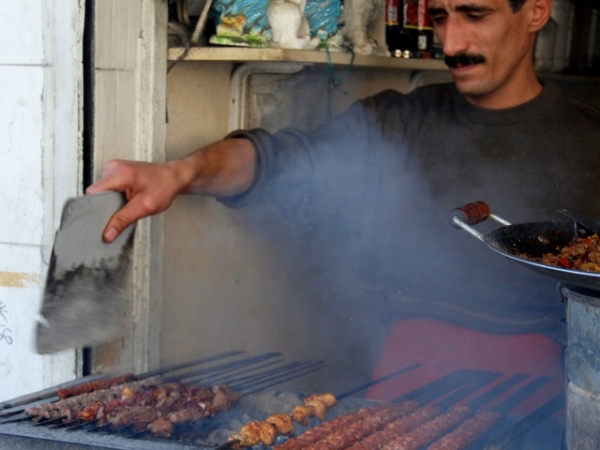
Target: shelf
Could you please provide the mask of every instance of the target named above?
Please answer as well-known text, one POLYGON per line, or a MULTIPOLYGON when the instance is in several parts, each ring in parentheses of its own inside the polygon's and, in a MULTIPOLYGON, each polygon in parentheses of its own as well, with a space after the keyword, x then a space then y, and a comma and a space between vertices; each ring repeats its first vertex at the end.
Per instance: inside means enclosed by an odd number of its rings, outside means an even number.
MULTIPOLYGON (((328 64, 327 52, 322 51, 296 50, 289 49, 236 47, 221 47, 216 46, 212 47, 191 47, 183 61, 226 62, 295 62, 309 64, 328 64)), ((408 70, 447 70, 446 66, 442 60, 428 59, 408 59, 377 56, 356 55, 353 62, 353 66, 358 67, 381 68, 394 68, 408 70)), ((333 65, 346 66, 350 64, 352 57, 350 53, 330 52, 333 65)), ((173 62, 184 52, 183 48, 168 48, 168 59, 173 62)))

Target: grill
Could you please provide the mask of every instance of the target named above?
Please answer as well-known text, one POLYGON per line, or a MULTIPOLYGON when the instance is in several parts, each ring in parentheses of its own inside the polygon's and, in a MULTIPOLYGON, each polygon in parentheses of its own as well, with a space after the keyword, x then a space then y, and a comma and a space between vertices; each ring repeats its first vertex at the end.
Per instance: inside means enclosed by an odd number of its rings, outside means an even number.
MULTIPOLYGON (((267 416, 279 412, 290 412, 295 405, 301 404, 307 393, 293 392, 282 388, 289 380, 297 381, 314 372, 328 370, 324 361, 286 362, 280 353, 267 353, 255 356, 247 356, 242 352, 230 352, 142 374, 138 379, 161 375, 164 381, 181 381, 186 384, 206 385, 218 383, 226 383, 244 395, 236 407, 195 424, 178 425, 169 439, 156 438, 145 430, 135 431, 129 427, 114 429, 88 422, 73 421, 67 423, 54 419, 35 422, 23 411, 30 406, 58 400, 58 387, 0 404, 0 448, 85 449, 107 448, 114 449, 175 449, 200 448, 226 450, 229 435, 240 430, 241 426, 253 420, 264 420, 267 416)), ((564 382, 552 377, 462 369, 429 382, 389 400, 396 403, 411 399, 422 405, 434 405, 443 410, 459 405, 468 407, 474 411, 490 411, 500 414, 500 420, 467 448, 487 450, 506 448, 535 448, 544 449, 561 448, 563 431, 564 382)), ((344 392, 334 392, 339 403, 327 412, 327 420, 382 401, 364 398, 370 387, 387 383, 401 384, 406 377, 419 377, 420 365, 415 364, 344 392)), ((321 423, 315 418, 311 418, 307 426, 296 425, 297 436, 321 423)), ((60 387, 77 386, 104 376, 98 375, 84 378, 60 387)), ((269 450, 285 441, 288 437, 279 436, 273 446, 257 445, 254 450, 269 450)))

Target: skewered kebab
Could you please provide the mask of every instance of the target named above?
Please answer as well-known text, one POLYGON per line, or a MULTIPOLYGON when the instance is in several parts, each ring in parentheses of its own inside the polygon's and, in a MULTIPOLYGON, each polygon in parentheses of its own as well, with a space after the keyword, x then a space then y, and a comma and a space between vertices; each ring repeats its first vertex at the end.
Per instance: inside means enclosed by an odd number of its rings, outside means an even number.
POLYGON ((386 403, 360 409, 333 419, 305 432, 301 436, 290 438, 284 443, 276 447, 275 450, 296 450, 308 448, 316 449, 317 448, 330 449, 347 447, 353 442, 384 426, 384 424, 410 413, 418 407, 418 403, 410 400, 397 405, 386 403))
POLYGON ((469 445, 482 435, 500 418, 500 414, 489 412, 482 412, 465 421, 452 432, 443 437, 428 447, 428 450, 459 450, 469 445))
POLYGON ((307 450, 342 450, 348 448, 356 442, 383 428, 387 424, 414 411, 418 406, 411 402, 397 404, 389 404, 367 416, 343 428, 339 428, 322 439, 307 447, 307 450))
POLYGON ((351 445, 347 450, 378 450, 391 441, 398 438, 399 435, 409 432, 442 412, 436 406, 429 405, 418 408, 409 414, 387 424, 384 429, 371 434, 365 438, 351 445))
POLYGON ((450 428, 460 423, 465 417, 471 413, 470 407, 461 406, 452 409, 423 424, 410 432, 402 435, 382 447, 382 450, 418 450, 419 448, 429 444, 442 435, 450 428))
MULTIPOLYGON (((231 396, 231 390, 222 384, 211 388, 206 387, 186 386, 179 382, 162 384, 160 377, 156 377, 72 397, 48 405, 46 413, 58 414, 67 409, 75 411, 80 420, 111 424, 113 428, 130 425, 136 430, 148 429, 154 436, 168 438, 174 431, 174 424, 193 421, 216 414, 220 409, 228 409, 239 400, 239 394, 231 396), (87 402, 87 406, 82 409, 76 409, 87 402)), ((296 438, 290 438, 276 450, 295 450, 306 447, 310 450, 396 450, 413 449, 431 442, 441 435, 447 429, 464 419, 464 415, 457 419, 456 409, 443 415, 408 434, 398 436, 415 428, 417 424, 439 413, 435 407, 423 407, 406 416, 419 405, 414 402, 405 402, 406 412, 392 411, 391 405, 385 404, 356 411, 326 422, 296 438), (440 419, 446 415, 446 422, 440 419)), ((278 413, 270 416, 263 422, 254 421, 241 428, 239 447, 260 444, 272 445, 278 434, 290 436, 294 435, 293 414, 278 413)), ((453 432, 439 440, 429 448, 433 450, 462 449, 488 429, 499 416, 491 413, 483 413, 466 421, 453 432)), ((307 420, 307 416, 313 416, 323 420, 325 411, 337 403, 333 394, 321 394, 306 398, 303 405, 295 406, 297 421, 307 420)), ((464 407, 461 414, 469 414, 468 409, 464 407)), ((35 408, 45 407, 41 405, 27 410, 33 413, 35 408)))
POLYGON ((227 386, 222 384, 209 387, 187 386, 180 382, 162 383, 160 376, 118 385, 108 388, 69 397, 54 403, 48 403, 27 408, 25 413, 34 416, 34 420, 61 418, 65 421, 81 420, 90 422, 94 421, 99 425, 110 424, 114 428, 131 425, 135 431, 148 429, 158 437, 168 437, 174 431, 174 424, 194 421, 207 417, 212 417, 220 411, 229 409, 238 403, 241 395, 227 386))
MULTIPOLYGON (((363 409, 344 415, 306 431, 303 435, 291 438, 283 444, 275 447, 275 450, 344 450, 415 450, 434 441, 447 430, 455 426, 472 412, 466 407, 457 407, 441 415, 439 408, 430 405, 418 408, 417 402, 405 402, 394 407, 388 404, 363 409)), ((453 432, 438 441, 431 450, 456 450, 464 448, 487 430, 500 415, 490 413, 481 413, 466 421, 453 432)), ((259 444, 271 445, 274 441, 273 428, 266 427, 266 423, 255 421, 242 428, 241 433, 247 447, 259 444)))
MULTIPOLYGON (((367 407, 345 414, 323 423, 316 427, 305 431, 302 435, 290 438, 285 442, 274 449, 276 450, 298 450, 308 446, 327 436, 338 429, 344 428, 355 422, 368 417, 380 409, 388 406, 386 405, 374 405, 376 406, 367 407)), ((416 408, 418 406, 416 402, 412 402, 416 408)))
POLYGON ((272 445, 278 434, 290 436, 294 434, 294 421, 307 426, 310 417, 315 417, 320 420, 324 420, 325 412, 337 403, 335 396, 330 393, 310 395, 304 400, 304 404, 295 406, 291 414, 281 413, 274 414, 270 416, 264 421, 253 421, 243 426, 238 433, 234 433, 228 437, 229 447, 236 449, 253 446, 262 443, 266 445, 272 445))
POLYGON ((137 380, 136 374, 127 374, 125 375, 119 376, 107 379, 97 380, 93 381, 69 388, 59 389, 58 392, 59 399, 65 399, 74 396, 99 390, 103 390, 132 381, 137 380))
POLYGON ((320 420, 324 420, 324 416, 326 411, 335 405, 337 401, 334 395, 330 393, 326 393, 322 394, 318 394, 312 395, 306 398, 303 405, 296 405, 292 412, 291 416, 294 421, 306 426, 310 417, 314 416, 320 420))
POLYGON ((34 420, 53 419, 61 417, 65 417, 66 421, 78 419, 81 412, 84 408, 90 404, 98 401, 103 402, 116 398, 121 398, 122 390, 127 386, 134 390, 140 389, 145 386, 157 385, 162 383, 162 379, 158 376, 149 378, 124 384, 113 386, 107 389, 102 389, 95 391, 65 398, 56 402, 42 404, 26 408, 25 412, 29 415, 34 417, 34 420))
POLYGON ((147 405, 126 406, 115 414, 106 417, 106 422, 112 423, 114 427, 133 425, 133 429, 137 431, 148 429, 157 437, 168 437, 174 430, 174 425, 189 422, 193 422, 216 415, 218 412, 226 410, 236 405, 241 397, 239 393, 224 385, 216 385, 211 388, 206 387, 190 389, 180 392, 181 396, 174 402, 162 402, 166 397, 160 397, 156 403, 147 405), (170 425, 164 421, 169 421, 170 425))
MULTIPOLYGON (((378 407, 362 408, 368 414, 355 414, 361 410, 345 416, 352 416, 351 421, 342 422, 343 415, 339 417, 340 421, 337 426, 331 426, 332 421, 325 423, 306 433, 313 432, 318 437, 302 441, 304 435, 290 439, 283 444, 275 448, 275 450, 337 450, 345 449, 352 450, 415 450, 434 441, 447 430, 459 423, 470 413, 470 409, 465 407, 454 408, 445 413, 441 414, 439 408, 430 405, 419 408, 417 402, 405 402, 395 407, 404 407, 404 415, 397 409, 394 413, 389 405, 382 405, 378 407), (322 433, 314 432, 325 428, 327 430, 322 433)), ((460 431, 460 435, 467 434, 475 425, 469 425, 460 431)), ((456 433, 451 442, 459 441, 456 433)), ((444 446, 435 450, 446 450, 444 446)))
POLYGON ((194 399, 198 402, 206 401, 213 403, 216 409, 226 409, 230 407, 229 403, 239 401, 239 394, 230 394, 231 390, 220 385, 209 387, 186 386, 179 382, 162 384, 160 377, 153 377, 148 379, 73 397, 53 403, 48 403, 27 408, 25 412, 38 418, 54 418, 66 415, 65 412, 70 412, 71 419, 78 418, 85 420, 92 420, 98 411, 98 403, 102 404, 107 410, 113 410, 124 406, 152 404, 158 408, 167 410, 183 406, 184 402, 194 399))
POLYGON ((181 385, 175 383, 158 386, 162 381, 159 376, 148 379, 117 386, 104 390, 97 391, 72 397, 52 403, 48 403, 32 407, 26 409, 26 413, 34 416, 34 420, 51 419, 63 417, 64 421, 81 420, 87 421, 99 419, 98 415, 102 415, 105 410, 111 410, 124 405, 130 405, 135 403, 148 404, 153 396, 159 399, 164 389, 174 390, 181 389, 181 385))

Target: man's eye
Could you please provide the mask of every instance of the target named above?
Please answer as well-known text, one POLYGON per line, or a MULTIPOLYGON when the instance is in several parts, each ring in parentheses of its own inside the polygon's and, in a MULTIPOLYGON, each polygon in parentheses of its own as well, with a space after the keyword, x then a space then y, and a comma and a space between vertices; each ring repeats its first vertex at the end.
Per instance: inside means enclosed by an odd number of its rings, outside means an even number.
POLYGON ((484 15, 479 13, 469 13, 468 15, 467 13, 467 18, 471 21, 478 21, 484 18, 484 15))
POLYGON ((430 16, 430 18, 433 24, 440 25, 445 21, 445 16, 440 15, 436 15, 434 16, 430 16))

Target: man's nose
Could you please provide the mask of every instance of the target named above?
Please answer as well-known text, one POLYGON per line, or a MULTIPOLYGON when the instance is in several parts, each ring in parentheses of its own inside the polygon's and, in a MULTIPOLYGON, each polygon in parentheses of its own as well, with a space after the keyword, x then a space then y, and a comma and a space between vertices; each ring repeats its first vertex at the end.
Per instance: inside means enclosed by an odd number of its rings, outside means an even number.
POLYGON ((439 37, 442 44, 443 53, 447 56, 454 56, 466 52, 468 48, 468 40, 464 28, 460 25, 460 21, 455 20, 448 18, 445 24, 442 35, 439 37))

